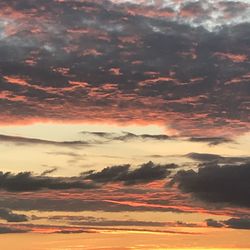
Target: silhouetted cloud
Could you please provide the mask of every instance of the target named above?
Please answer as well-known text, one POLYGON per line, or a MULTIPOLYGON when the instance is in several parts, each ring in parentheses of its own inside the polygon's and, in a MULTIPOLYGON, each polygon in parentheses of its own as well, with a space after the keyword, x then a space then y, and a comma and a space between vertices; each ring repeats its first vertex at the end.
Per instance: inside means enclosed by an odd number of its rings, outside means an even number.
POLYGON ((92 180, 96 182, 106 183, 111 182, 124 182, 125 185, 132 185, 142 183, 146 183, 151 182, 157 180, 165 179, 170 173, 169 169, 176 167, 174 164, 162 165, 158 165, 151 162, 143 164, 138 168, 130 170, 131 165, 125 165, 108 167, 99 172, 83 173, 83 177, 85 174, 85 179, 92 180))
POLYGON ((218 221, 211 219, 206 220, 207 224, 207 226, 214 227, 224 227, 236 229, 250 230, 250 218, 248 217, 244 218, 231 218, 227 220, 223 221, 218 221))
POLYGON ((41 173, 41 176, 45 176, 50 174, 53 173, 59 169, 55 167, 56 168, 53 168, 49 170, 45 170, 45 171, 41 173))
POLYGON ((105 184, 113 182, 118 182, 123 183, 126 185, 133 185, 141 183, 147 183, 155 181, 164 179, 171 173, 170 169, 174 169, 178 166, 174 164, 164 164, 166 165, 155 164, 151 161, 141 165, 137 168, 132 169, 130 164, 107 167, 99 172, 93 170, 83 173, 79 176, 65 177, 55 177, 47 176, 47 174, 52 173, 57 170, 57 168, 43 172, 41 175, 35 175, 31 172, 21 172, 16 174, 9 172, 0 172, 0 189, 13 192, 38 191, 42 189, 58 190, 71 189, 86 189, 99 188, 95 183, 101 183, 105 184))
POLYGON ((128 220, 108 220, 103 218, 87 217, 82 217, 62 216, 54 216, 52 217, 46 218, 53 221, 58 221, 67 220, 71 225, 86 226, 98 226, 102 227, 113 226, 111 227, 120 226, 127 226, 146 227, 162 227, 166 226, 166 223, 162 222, 152 221, 148 221, 128 220))
POLYGON ((0 135, 0 141, 3 142, 12 143, 16 145, 50 145, 57 146, 70 147, 85 146, 89 145, 89 142, 83 141, 56 141, 48 140, 33 138, 22 137, 16 136, 4 135, 0 135))
POLYGON ((13 213, 11 210, 4 208, 0 208, 0 218, 5 220, 9 222, 23 222, 28 221, 28 217, 26 215, 13 213))
POLYGON ((70 212, 93 211, 118 212, 127 212, 136 211, 140 212, 144 211, 175 212, 185 212, 182 208, 174 207, 164 207, 160 205, 152 204, 155 206, 151 206, 146 203, 143 203, 140 205, 133 206, 128 203, 117 203, 107 200, 101 200, 100 193, 101 191, 94 194, 100 198, 99 200, 89 200, 73 198, 68 202, 65 201, 65 199, 47 198, 35 198, 27 199, 17 198, 13 199, 13 197, 0 199, 0 206, 4 206, 10 209, 15 210, 29 211, 33 210, 42 211, 53 211, 70 212))
POLYGON ((207 226, 211 227, 215 227, 219 228, 224 227, 224 224, 213 219, 207 219, 206 222, 207 226))
POLYGON ((170 140, 171 138, 170 136, 162 134, 152 135, 154 134, 136 134, 128 132, 117 133, 99 132, 91 132, 83 131, 82 134, 87 135, 99 137, 108 140, 113 141, 121 141, 140 140, 160 140, 158 141, 166 140, 170 140))
POLYGON ((188 141, 197 142, 203 142, 207 143, 211 146, 214 146, 225 143, 232 143, 233 141, 232 139, 224 137, 192 137, 188 139, 190 140, 188 141))
POLYGON ((238 229, 245 229, 250 230, 250 218, 232 218, 226 221, 224 221, 225 225, 231 228, 238 229))
POLYGON ((70 224, 72 225, 91 226, 98 226, 102 227, 113 226, 113 227, 120 226, 126 226, 147 227, 195 227, 199 227, 199 225, 194 223, 187 223, 179 221, 173 222, 161 222, 157 221, 127 220, 112 220, 90 216, 49 216, 51 217, 47 217, 35 218, 36 219, 47 219, 51 221, 66 221, 70 224))
POLYGON ((14 228, 15 227, 2 226, 0 223, 0 234, 4 234, 19 233, 26 233, 30 231, 26 229, 14 228))
POLYGON ((81 180, 75 180, 74 178, 60 177, 50 177, 42 175, 34 175, 30 172, 23 172, 15 174, 8 172, 4 173, 0 171, 0 189, 12 192, 38 191, 42 189, 60 190, 69 189, 89 189, 94 187, 94 185, 90 183, 86 183, 81 180))
POLYGON ((217 161, 223 159, 223 157, 219 155, 214 154, 202 153, 190 153, 186 155, 188 157, 194 160, 197 160, 202 162, 211 161, 217 161))
POLYGON ((209 164, 199 168, 197 172, 193 170, 182 170, 178 172, 174 178, 174 182, 178 183, 179 188, 184 192, 193 194, 196 197, 202 200, 207 202, 218 203, 227 203, 233 206, 237 206, 250 207, 250 184, 249 180, 250 176, 250 164, 232 165, 227 165, 221 166, 209 164))
POLYGON ((238 164, 249 163, 250 161, 250 157, 246 156, 242 156, 236 157, 238 156, 232 157, 227 157, 215 154, 201 153, 190 153, 185 156, 187 157, 197 161, 208 163, 209 162, 217 163, 230 164, 238 164))

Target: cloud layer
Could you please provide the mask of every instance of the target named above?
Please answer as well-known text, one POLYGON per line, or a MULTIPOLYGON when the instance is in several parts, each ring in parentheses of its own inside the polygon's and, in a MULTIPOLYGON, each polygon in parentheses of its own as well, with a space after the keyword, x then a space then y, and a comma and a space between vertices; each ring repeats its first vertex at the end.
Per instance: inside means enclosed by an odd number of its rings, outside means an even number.
POLYGON ((173 1, 158 1, 152 4, 147 1, 143 1, 136 5, 134 1, 54 1, 50 0, 33 2, 25 0, 17 1, 1 1, 0 26, 0 80, 1 84, 0 109, 2 123, 27 123, 39 121, 57 120, 71 122, 82 122, 86 121, 128 123, 152 123, 166 125, 181 134, 204 136, 201 130, 206 129, 207 135, 217 137, 223 135, 231 136, 249 130, 249 103, 248 99, 249 85, 249 23, 245 22, 244 14, 249 12, 249 5, 243 1, 231 2, 197 1, 180 2, 176 5, 173 1), (210 29, 215 23, 220 24, 220 28, 210 29))

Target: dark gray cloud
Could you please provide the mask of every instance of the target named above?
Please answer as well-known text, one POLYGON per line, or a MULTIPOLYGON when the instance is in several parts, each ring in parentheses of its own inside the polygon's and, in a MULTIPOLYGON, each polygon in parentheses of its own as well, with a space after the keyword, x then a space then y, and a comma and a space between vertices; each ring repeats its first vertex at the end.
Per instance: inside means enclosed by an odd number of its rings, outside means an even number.
POLYGON ((26 215, 13 213, 11 210, 4 208, 0 208, 0 218, 6 220, 8 222, 23 222, 28 221, 28 217, 26 215))
POLYGON ((236 164, 249 163, 250 161, 250 157, 246 156, 238 157, 227 157, 215 154, 201 153, 190 153, 185 156, 187 157, 197 161, 202 162, 208 163, 208 162, 224 164, 236 164))
POLYGON ((201 161, 201 162, 214 161, 218 161, 222 159, 223 159, 223 157, 219 155, 215 154, 201 153, 190 153, 186 155, 188 157, 194 160, 201 161))
POLYGON ((250 218, 232 218, 226 221, 224 221, 225 225, 228 227, 236 229, 245 229, 250 230, 250 218))
POLYGON ((163 222, 149 221, 127 220, 109 220, 102 218, 89 217, 73 216, 54 216, 46 218, 53 221, 68 221, 71 225, 86 226, 99 226, 103 227, 111 226, 115 227, 116 226, 124 226, 153 227, 163 227, 167 224, 163 222))
POLYGON ((132 167, 129 165, 124 165, 108 167, 99 172, 94 171, 89 173, 82 173, 86 180, 87 179, 92 180, 96 182, 106 183, 111 182, 124 182, 125 185, 132 185, 142 183, 146 183, 151 182, 157 180, 165 179, 170 173, 169 169, 175 168, 176 165, 173 164, 161 165, 154 164, 152 161, 147 163, 143 164, 138 168, 134 169, 129 169, 132 167))
POLYGON ((56 190, 73 189, 89 189, 94 188, 94 184, 88 183, 76 178, 50 177, 42 175, 34 175, 30 172, 22 172, 15 174, 8 172, 4 173, 0 171, 0 189, 5 190, 11 192, 19 192, 34 191, 38 191, 44 189, 56 190))
POLYGON ((207 226, 214 227, 224 227, 236 229, 250 230, 250 218, 248 217, 244 217, 246 218, 231 218, 227 220, 223 221, 218 221, 211 219, 206 220, 207 224, 207 226))
POLYGON ((185 140, 193 142, 207 143, 208 145, 213 146, 219 145, 225 143, 233 143, 234 141, 233 139, 225 137, 192 137, 184 138, 180 136, 171 136, 164 134, 136 134, 129 132, 123 131, 125 132, 120 133, 104 132, 96 132, 82 131, 81 133, 86 137, 93 140, 94 138, 96 142, 99 139, 104 139, 107 141, 105 142, 112 141, 120 141, 141 140, 155 140, 159 141, 176 140, 185 140))
MULTIPOLYGON (((160 202, 159 206, 155 203, 151 203, 152 206, 146 202, 143 204, 135 206, 129 204, 116 202, 117 203, 107 200, 88 200, 73 198, 69 200, 69 196, 66 203, 65 199, 47 198, 37 198, 23 199, 20 197, 15 197, 15 199, 12 197, 8 198, 0 198, 0 206, 4 206, 9 208, 13 210, 28 211, 34 210, 41 211, 56 211, 69 212, 94 211, 117 212, 125 212, 136 211, 141 212, 148 211, 171 212, 185 212, 182 208, 174 207, 162 207, 160 202)), ((100 193, 93 194, 100 197, 100 193)))
POLYGON ((1 133, 0 137, 0 141, 3 142, 12 143, 16 145, 50 145, 54 146, 73 147, 86 146, 90 144, 89 142, 83 141, 56 141, 48 140, 33 138, 21 137, 17 136, 3 135, 1 133))
POLYGON ((21 229, 19 225, 14 225, 10 227, 6 225, 0 225, 0 234, 7 233, 24 233, 31 232, 35 233, 37 229, 42 230, 42 233, 47 234, 70 234, 91 233, 98 233, 103 231, 101 230, 110 231, 115 231, 120 232, 124 231, 157 233, 176 234, 185 234, 189 235, 196 234, 196 233, 181 231, 168 230, 160 229, 148 229, 124 227, 118 227, 108 226, 103 228, 97 227, 92 227, 70 226, 48 225, 39 224, 41 225, 31 224, 22 224, 22 225, 21 229))
POLYGON ((250 184, 249 180, 250 176, 250 164, 233 165, 229 165, 219 166, 215 164, 209 164, 199 168, 200 169, 196 172, 193 170, 187 170, 189 171, 182 170, 178 172, 174 178, 173 182, 178 183, 179 188, 184 192, 193 194, 197 198, 202 200, 206 202, 219 203, 227 203, 233 206, 250 207, 250 184))
POLYGON ((20 233, 36 232, 36 229, 43 229, 43 232, 40 232, 46 234, 52 233, 67 234, 71 234, 76 233, 74 234, 85 233, 96 233, 97 231, 93 229, 89 228, 64 226, 54 225, 47 225, 41 224, 43 225, 29 224, 11 224, 13 225, 0 224, 0 234, 19 233, 20 233), (48 232, 45 231, 48 230, 48 232))
POLYGON ((138 168, 132 169, 130 164, 107 167, 99 172, 93 170, 83 173, 79 176, 65 177, 53 177, 46 175, 52 173, 58 169, 56 168, 44 172, 40 175, 36 175, 31 172, 21 172, 16 174, 9 172, 0 172, 0 189, 5 190, 11 192, 15 192, 38 191, 44 189, 56 190, 73 189, 86 189, 99 188, 95 183, 101 183, 106 184, 112 182, 118 182, 123 183, 126 185, 133 185, 143 183, 147 183, 152 182, 158 180, 165 179, 171 172, 170 170, 178 167, 174 164, 168 164, 164 165, 156 164, 150 161, 150 162, 142 164, 138 168))
POLYGON ((165 140, 169 140, 173 138, 169 136, 162 134, 155 135, 151 134, 136 134, 128 132, 124 132, 120 134, 118 133, 99 132, 91 132, 83 131, 82 134, 85 135, 94 136, 102 138, 108 140, 121 141, 140 140, 158 140, 160 141, 165 140))
POLYGON ((0 234, 4 234, 19 233, 26 233, 30 231, 26 229, 14 228, 15 227, 2 226, 0 223, 0 234))
POLYGON ((165 226, 172 227, 199 227, 199 225, 194 223, 187 223, 179 221, 175 222, 165 222, 151 221, 129 220, 108 220, 108 219, 89 216, 53 216, 49 217, 43 217, 39 218, 39 217, 33 219, 48 219, 52 221, 66 221, 72 225, 91 226, 97 226, 104 227, 111 226, 115 227, 120 226, 118 227, 124 226, 149 227, 167 227, 165 226))
POLYGON ((49 170, 45 170, 45 171, 41 173, 41 176, 45 176, 50 174, 53 173, 59 169, 55 167, 49 170))
POLYGON ((188 141, 197 142, 201 142, 208 143, 210 146, 214 146, 225 143, 232 143, 233 141, 232 139, 224 137, 192 137, 188 139, 190 140, 188 141))
POLYGON ((219 228, 224 227, 224 224, 213 219, 207 219, 206 222, 207 226, 211 227, 215 227, 219 228))

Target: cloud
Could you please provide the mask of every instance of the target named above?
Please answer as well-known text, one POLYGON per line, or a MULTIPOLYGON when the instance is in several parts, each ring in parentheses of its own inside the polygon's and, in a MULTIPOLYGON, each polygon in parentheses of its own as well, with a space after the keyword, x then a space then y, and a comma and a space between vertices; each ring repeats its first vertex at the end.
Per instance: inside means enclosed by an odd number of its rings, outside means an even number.
POLYGON ((234 143, 233 139, 224 137, 191 137, 171 136, 164 134, 136 134, 129 132, 123 131, 125 132, 120 133, 104 132, 96 132, 82 131, 81 133, 87 138, 92 138, 92 140, 95 139, 95 141, 98 141, 98 139, 103 139, 107 140, 106 142, 112 141, 116 141, 145 140, 167 141, 170 140, 183 140, 193 142, 208 143, 209 146, 214 146, 219 145, 225 143, 234 143))
POLYGON ((11 210, 4 208, 0 208, 0 218, 6 220, 8 222, 23 222, 28 221, 28 217, 26 215, 20 214, 16 214, 11 211, 11 210))
POLYGON ((197 160, 202 162, 213 161, 218 161, 222 159, 223 159, 223 157, 219 155, 214 154, 202 153, 190 153, 186 155, 188 157, 194 160, 197 160))
POLYGON ((132 169, 130 164, 107 167, 99 172, 93 171, 84 172, 80 176, 64 177, 52 177, 47 175, 57 170, 57 168, 45 171, 40 175, 36 175, 31 172, 21 172, 17 174, 9 172, 0 172, 0 189, 11 192, 15 192, 38 191, 44 189, 55 190, 78 189, 86 189, 99 188, 96 184, 100 183, 105 184, 115 182, 119 182, 125 185, 133 185, 143 183, 149 183, 158 180, 165 179, 171 172, 170 170, 178 166, 174 164, 168 164, 164 165, 156 164, 150 161, 139 166, 138 168, 132 169))
POLYGON ((207 218, 206 223, 208 227, 215 227, 219 228, 224 227, 223 223, 217 221, 213 219, 208 219, 207 218))
POLYGON ((182 170, 177 173, 173 180, 183 192, 193 194, 197 198, 201 200, 206 202, 210 202, 215 204, 226 203, 230 204, 231 206, 250 207, 250 184, 249 180, 250 172, 250 165, 248 162, 247 164, 235 165, 229 165, 219 166, 215 164, 209 164, 199 168, 198 173, 193 170, 182 170))
POLYGON ((147 227, 163 227, 167 224, 163 222, 152 221, 148 221, 128 220, 109 220, 102 218, 89 217, 73 216, 54 216, 46 218, 53 221, 60 221, 65 220, 72 225, 85 226, 96 226, 105 227, 109 226, 113 227, 118 226, 126 226, 147 227))
POLYGON ((1 226, 0 224, 0 234, 4 234, 19 233, 25 233, 29 232, 28 230, 24 229, 15 228, 6 226, 1 226))
POLYGON ((56 190, 75 189, 89 189, 94 188, 94 185, 90 183, 86 183, 81 180, 74 180, 74 178, 66 177, 65 178, 61 177, 50 177, 42 175, 34 175, 30 172, 22 172, 15 174, 8 172, 4 173, 0 171, 0 189, 5 190, 11 192, 17 192, 38 191, 44 189, 56 190))
POLYGON ((43 234, 70 234, 93 233, 100 233, 109 231, 110 232, 134 232, 145 233, 168 234, 193 235, 197 233, 181 231, 168 230, 158 229, 146 229, 140 228, 118 227, 102 227, 104 228, 96 227, 91 227, 71 226, 49 225, 26 224, 18 225, 6 226, 8 225, 0 225, 0 234, 7 233, 25 233, 29 232, 43 234))
POLYGON ((232 218, 226 221, 224 221, 225 225, 229 227, 230 228, 239 229, 243 229, 250 230, 250 218, 232 218))
POLYGON ((1 133, 0 138, 1 142, 14 143, 12 144, 19 145, 51 145, 55 146, 72 147, 85 146, 89 145, 89 143, 84 141, 54 141, 41 139, 22 137, 17 136, 3 135, 1 133))
POLYGON ((206 163, 210 162, 224 164, 239 164, 246 163, 250 162, 250 157, 246 156, 238 157, 227 157, 215 154, 201 153, 190 153, 185 156, 194 160, 206 163))
MULTIPOLYGON (((167 206, 165 207, 160 205, 158 206, 154 204, 154 206, 147 206, 147 203, 142 203, 136 206, 130 205, 130 202, 125 203, 113 202, 100 199, 98 200, 89 200, 73 198, 69 202, 65 202, 65 199, 47 198, 40 198, 24 199, 20 198, 13 199, 13 197, 8 198, 4 198, 0 199, 0 205, 15 210, 29 211, 33 210, 42 211, 60 211, 67 212, 96 211, 114 212, 143 211, 151 211, 170 212, 168 211, 175 212, 183 212, 182 208, 167 206)), ((100 196, 100 193, 95 193, 96 196, 100 196)))
POLYGON ((49 170, 45 170, 45 171, 41 173, 41 176, 45 176, 50 174, 53 173, 59 169, 55 167, 56 168, 53 168, 49 170))
POLYGON ((120 134, 118 133, 99 132, 91 132, 83 131, 82 134, 86 135, 99 137, 104 139, 117 141, 121 141, 140 140, 160 140, 158 141, 166 140, 170 140, 171 138, 170 136, 162 134, 152 135, 154 134, 136 134, 128 132, 124 132, 120 134))
POLYGON ((26 224, 11 224, 13 225, 0 224, 0 234, 19 233, 27 233, 31 232, 33 233, 52 234, 56 233, 57 234, 71 234, 76 233, 74 234, 85 233, 96 233, 97 231, 93 229, 89 228, 78 227, 68 226, 50 225, 46 225, 26 224))
POLYGON ((148 227, 199 227, 200 225, 193 223, 187 223, 179 221, 173 222, 163 222, 155 221, 127 220, 110 220, 108 219, 89 216, 51 216, 49 217, 36 217, 33 219, 47 219, 53 221, 65 221, 68 223, 72 225, 85 226, 96 226, 105 227, 110 226, 115 227, 119 226, 119 227, 123 226, 148 227))
POLYGON ((220 144, 229 143, 233 142, 233 140, 229 138, 221 137, 193 137, 189 138, 189 141, 194 142, 203 142, 207 143, 211 146, 215 146, 220 144))
POLYGON ((176 167, 174 164, 162 165, 157 165, 152 162, 147 163, 143 164, 138 168, 131 170, 129 165, 114 166, 105 168, 101 172, 82 173, 86 180, 92 180, 96 182, 106 183, 111 182, 122 182, 126 185, 132 185, 142 183, 148 183, 157 180, 165 179, 170 173, 169 169, 176 167))
POLYGON ((211 219, 206 220, 207 224, 207 226, 212 227, 225 227, 229 228, 236 229, 250 230, 250 218, 246 217, 247 218, 231 218, 227 220, 223 221, 218 221, 211 219))
MULTIPOLYGON (((250 36, 249 29, 249 5, 242 1, 235 3, 227 4, 223 1, 216 2, 188 1, 161 1, 156 3, 129 1, 37 1, 33 3, 21 1, 1 2, 0 35, 1 70, 0 83, 0 103, 1 123, 9 124, 30 123, 48 121, 73 122, 89 122, 129 124, 133 123, 162 125, 174 130, 178 134, 191 137, 202 137, 205 129, 207 137, 221 137, 230 138, 249 130, 249 105, 248 100, 249 62, 248 41, 250 36), (235 11, 233 15, 228 11, 232 5, 235 11), (240 11, 244 7, 247 11, 240 11)), ((223 141, 215 138, 211 144, 217 144, 223 141)), ((140 139, 154 139, 151 137, 142 135, 140 139)), ((123 139, 135 137, 128 134, 123 139)), ((169 139, 159 135, 158 139, 169 139)))

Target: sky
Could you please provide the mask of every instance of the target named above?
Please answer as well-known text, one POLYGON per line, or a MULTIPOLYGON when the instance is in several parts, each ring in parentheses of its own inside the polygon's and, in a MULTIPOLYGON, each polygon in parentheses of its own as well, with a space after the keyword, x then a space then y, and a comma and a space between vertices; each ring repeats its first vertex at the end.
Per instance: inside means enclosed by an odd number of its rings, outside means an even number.
POLYGON ((237 250, 250 249, 250 71, 250 1, 245 0, 93 0, 0 0, 0 246, 5 250, 173 250, 237 250))

